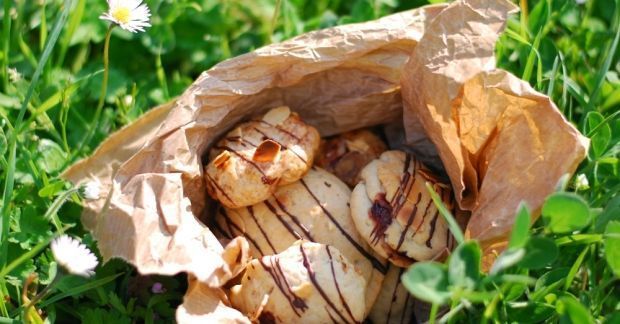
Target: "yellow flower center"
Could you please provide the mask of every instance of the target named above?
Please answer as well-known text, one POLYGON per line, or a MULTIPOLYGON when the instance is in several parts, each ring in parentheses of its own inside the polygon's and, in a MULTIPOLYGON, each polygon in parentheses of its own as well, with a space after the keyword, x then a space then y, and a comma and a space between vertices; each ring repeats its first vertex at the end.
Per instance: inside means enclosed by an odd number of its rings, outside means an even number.
POLYGON ((130 18, 130 11, 128 8, 124 7, 120 7, 113 10, 111 14, 113 18, 119 22, 121 24, 126 24, 129 22, 130 18))

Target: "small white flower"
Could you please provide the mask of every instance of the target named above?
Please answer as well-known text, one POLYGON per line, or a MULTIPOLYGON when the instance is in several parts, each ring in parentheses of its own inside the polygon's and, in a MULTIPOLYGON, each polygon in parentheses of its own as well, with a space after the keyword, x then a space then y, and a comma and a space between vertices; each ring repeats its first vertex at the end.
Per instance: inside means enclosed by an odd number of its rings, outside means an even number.
POLYGON ((580 5, 585 4, 587 0, 576 0, 576 3, 580 5))
POLYGON ((85 277, 93 276, 95 267, 98 265, 98 261, 95 255, 84 245, 67 235, 63 235, 51 241, 51 249, 55 259, 59 265, 69 273, 85 277))
POLYGON ((100 183, 96 181, 91 181, 87 183, 81 188, 81 189, 83 197, 90 200, 98 200, 100 197, 101 188, 100 187, 100 183))
POLYGON ((586 190, 590 188, 589 186, 589 182, 585 174, 580 174, 576 177, 575 182, 575 186, 576 190, 586 190))
POLYGON ((107 20, 118 25, 122 28, 132 33, 143 32, 145 27, 150 27, 149 19, 151 15, 150 11, 147 5, 142 3, 142 0, 107 0, 110 9, 100 17, 100 19, 107 20))
POLYGON ((15 83, 21 80, 22 79, 22 75, 14 68, 8 68, 8 72, 9 80, 13 83, 15 83))
POLYGON ((133 97, 130 95, 125 95, 122 100, 123 100, 123 104, 126 106, 131 106, 131 105, 133 102, 133 97))

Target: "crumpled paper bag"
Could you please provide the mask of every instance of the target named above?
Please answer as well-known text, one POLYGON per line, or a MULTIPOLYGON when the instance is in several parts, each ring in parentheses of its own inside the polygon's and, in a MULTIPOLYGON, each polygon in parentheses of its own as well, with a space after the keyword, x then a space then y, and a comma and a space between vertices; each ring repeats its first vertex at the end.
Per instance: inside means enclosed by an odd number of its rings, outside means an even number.
POLYGON ((305 34, 220 63, 204 73, 175 102, 156 109, 112 136, 90 157, 69 169, 64 176, 75 183, 97 181, 105 194, 99 200, 87 202, 83 222, 96 238, 104 260, 119 256, 133 264, 143 274, 173 274, 185 271, 195 278, 178 313, 180 321, 215 319, 240 320, 226 305, 217 289, 241 271, 248 257, 247 242, 240 237, 223 247, 199 219, 208 219, 207 198, 202 173, 206 152, 218 137, 241 121, 260 114, 272 107, 287 105, 326 136, 358 128, 403 121, 408 147, 427 161, 439 157, 454 187, 459 207, 472 213, 467 229, 468 236, 480 239, 485 247, 504 240, 510 229, 518 203, 525 200, 536 214, 562 174, 573 172, 586 153, 587 141, 562 116, 551 101, 514 76, 495 67, 493 48, 509 14, 517 9, 507 1, 461 0, 448 5, 430 6, 385 17, 371 22, 340 26, 305 34), (217 313, 201 311, 205 306, 217 313))

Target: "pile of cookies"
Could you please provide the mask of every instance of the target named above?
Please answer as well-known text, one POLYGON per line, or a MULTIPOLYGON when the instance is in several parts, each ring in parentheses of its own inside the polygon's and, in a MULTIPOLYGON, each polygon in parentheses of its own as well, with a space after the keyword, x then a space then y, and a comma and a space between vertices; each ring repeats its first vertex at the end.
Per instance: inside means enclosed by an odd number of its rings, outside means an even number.
POLYGON ((323 140, 315 128, 303 122, 299 116, 287 107, 271 109, 261 118, 240 124, 212 147, 205 172, 208 194, 220 204, 211 228, 223 243, 238 236, 246 237, 253 259, 228 292, 231 304, 254 321, 263 323, 360 323, 366 321, 377 323, 411 322, 413 317, 413 299, 399 282, 403 271, 414 262, 442 258, 453 243, 447 226, 428 194, 425 183, 430 183, 450 210, 454 205, 451 189, 411 155, 401 151, 390 151, 382 140, 370 130, 358 130, 323 140))

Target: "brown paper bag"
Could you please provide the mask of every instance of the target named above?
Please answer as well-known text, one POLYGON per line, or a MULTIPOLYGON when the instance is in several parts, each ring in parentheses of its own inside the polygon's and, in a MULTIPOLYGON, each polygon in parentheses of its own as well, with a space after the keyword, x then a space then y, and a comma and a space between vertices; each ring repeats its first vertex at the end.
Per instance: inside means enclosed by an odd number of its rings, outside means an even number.
MULTIPOLYGON (((210 145, 238 122, 280 105, 287 105, 326 136, 357 128, 403 121, 408 147, 430 162, 437 153, 453 185, 459 205, 472 214, 466 233, 487 243, 501 242, 510 229, 518 203, 525 200, 535 212, 563 174, 573 172, 585 155, 587 142, 562 116, 551 101, 511 74, 496 68, 492 50, 509 14, 517 9, 507 1, 462 0, 449 5, 430 6, 393 15, 366 23, 340 26, 309 33, 223 62, 202 74, 188 90, 173 103, 156 109, 111 137, 89 158, 68 170, 64 176, 75 183, 97 181, 107 195, 86 205, 83 222, 92 232, 105 259, 120 257, 133 264, 143 274, 173 274, 186 271, 198 280, 190 288, 179 316, 190 316, 194 320, 215 318, 239 321, 235 313, 223 311, 222 315, 187 311, 199 307, 195 298, 215 298, 217 289, 241 270, 247 257, 247 242, 240 238, 223 247, 198 219, 208 217, 205 206, 206 194, 202 176, 203 158, 210 145)), ((219 303, 209 303, 219 313, 219 303)))

